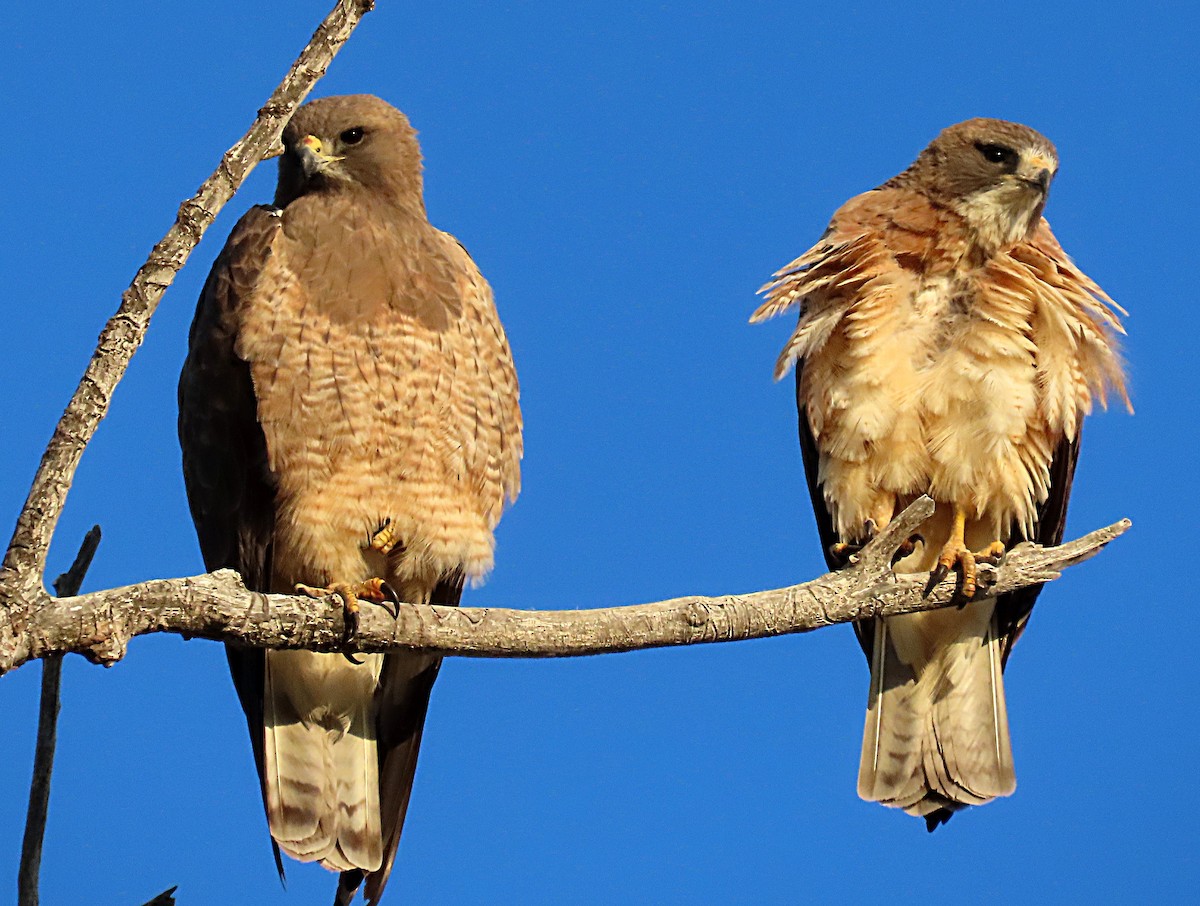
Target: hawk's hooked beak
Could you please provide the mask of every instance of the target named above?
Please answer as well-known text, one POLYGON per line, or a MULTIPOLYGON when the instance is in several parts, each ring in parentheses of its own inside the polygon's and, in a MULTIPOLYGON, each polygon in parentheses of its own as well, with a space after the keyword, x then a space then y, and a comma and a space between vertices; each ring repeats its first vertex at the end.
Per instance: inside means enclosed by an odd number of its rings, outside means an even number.
POLYGON ((327 154, 320 139, 310 134, 303 137, 299 142, 296 153, 306 178, 310 179, 316 175, 323 172, 332 164, 343 158, 327 154))
POLYGON ((1050 184, 1053 177, 1053 161, 1041 155, 1035 154, 1021 160, 1016 175, 1023 182, 1037 189, 1045 196, 1048 192, 1050 184))

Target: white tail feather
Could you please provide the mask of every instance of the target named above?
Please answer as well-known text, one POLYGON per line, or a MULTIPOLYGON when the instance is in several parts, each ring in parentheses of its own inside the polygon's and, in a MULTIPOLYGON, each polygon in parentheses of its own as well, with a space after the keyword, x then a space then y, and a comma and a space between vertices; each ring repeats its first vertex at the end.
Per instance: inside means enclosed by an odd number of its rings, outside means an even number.
POLYGON ((376 870, 383 860, 379 813, 377 748, 374 728, 373 701, 382 655, 366 655, 362 666, 353 665, 340 655, 295 651, 267 652, 264 695, 264 775, 270 831, 282 850, 299 861, 318 861, 329 870, 376 870))
POLYGON ((1013 793, 1015 782, 1000 662, 1000 647, 991 600, 975 602, 963 609, 911 615, 877 622, 872 663, 872 676, 859 776, 860 797, 903 809, 913 815, 926 815, 940 808, 956 809, 1013 793))

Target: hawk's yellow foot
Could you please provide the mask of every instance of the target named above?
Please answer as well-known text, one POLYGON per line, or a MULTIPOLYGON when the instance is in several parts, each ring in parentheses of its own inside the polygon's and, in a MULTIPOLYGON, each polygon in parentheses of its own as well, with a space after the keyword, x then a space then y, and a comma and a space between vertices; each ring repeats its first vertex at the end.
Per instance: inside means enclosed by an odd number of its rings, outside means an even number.
POLYGON ((979 551, 970 551, 965 542, 965 531, 966 509, 955 505, 951 533, 939 556, 937 565, 931 573, 927 589, 928 594, 954 567, 959 570, 961 579, 958 590, 962 597, 969 600, 974 597, 977 589, 977 566, 978 562, 999 563, 1003 557, 1006 549, 1003 541, 995 540, 979 551))
POLYGON ((392 525, 392 520, 388 517, 371 538, 369 548, 385 555, 390 554, 400 541, 399 537, 392 525))
MULTIPOLYGON (((295 590, 310 597, 317 598, 336 596, 342 602, 344 617, 344 642, 349 645, 357 635, 359 622, 360 600, 381 604, 389 603, 393 606, 386 608, 393 618, 398 617, 399 596, 384 579, 376 577, 357 583, 336 582, 326 587, 319 587, 297 584, 295 590)), ((358 663, 352 656, 346 655, 351 661, 358 663)))
MULTIPOLYGON (((877 526, 875 520, 868 518, 863 525, 862 541, 856 542, 837 542, 829 546, 829 553, 834 559, 839 561, 839 568, 843 568, 851 563, 854 555, 858 553, 878 535, 881 526, 877 526)), ((903 541, 892 556, 892 565, 913 553, 918 542, 924 542, 923 536, 919 534, 913 534, 903 541)))

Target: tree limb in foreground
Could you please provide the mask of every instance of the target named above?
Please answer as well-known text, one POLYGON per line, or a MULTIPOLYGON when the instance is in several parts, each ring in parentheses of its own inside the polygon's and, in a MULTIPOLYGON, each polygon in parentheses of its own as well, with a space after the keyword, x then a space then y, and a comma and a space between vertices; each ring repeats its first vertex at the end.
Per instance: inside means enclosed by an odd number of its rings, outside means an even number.
POLYGON ((41 585, 49 544, 82 454, 108 410, 114 390, 142 340, 161 297, 217 215, 251 171, 277 145, 284 126, 320 78, 364 14, 372 10, 375 0, 338 0, 263 107, 248 132, 225 153, 217 169, 179 209, 175 223, 153 249, 124 294, 118 310, 102 330, 96 350, 45 451, 0 569, 0 606, 15 611, 32 611, 48 597, 41 585))
MULTIPOLYGON (((82 452, 94 433, 162 295, 212 220, 257 162, 271 153, 285 124, 373 2, 369 0, 339 0, 245 135, 224 157, 217 170, 181 208, 175 224, 150 255, 102 333, 98 347, 45 452, 0 571, 0 674, 34 659, 75 651, 106 665, 122 658, 132 636, 166 631, 267 647, 343 650, 342 608, 331 601, 325 607, 307 598, 251 593, 230 570, 186 579, 160 580, 63 599, 51 598, 42 586, 47 550, 82 452)), ((897 518, 848 568, 789 588, 712 598, 688 597, 635 606, 546 612, 402 605, 394 621, 379 608, 365 611, 354 651, 417 648, 446 655, 489 657, 559 657, 771 636, 808 631, 828 624, 946 606, 954 602, 954 582, 945 581, 925 596, 921 577, 896 577, 888 566, 895 549, 932 512, 933 502, 923 497, 897 518)), ((1055 579, 1063 568, 1089 557, 1130 526, 1125 520, 1066 545, 1046 550, 1027 544, 1013 550, 1001 567, 981 569, 994 594, 1055 579)))
MULTIPOLYGON (((0 639, 0 673, 47 655, 77 652, 98 663, 110 664, 124 657, 130 638, 158 631, 273 648, 303 648, 316 651, 420 649, 446 656, 501 657, 561 657, 776 636, 810 631, 830 624, 937 608, 957 603, 953 576, 924 595, 925 575, 896 575, 889 566, 894 552, 934 510, 933 500, 923 496, 886 527, 846 568, 788 588, 716 597, 686 597, 639 605, 582 610, 531 611, 401 604, 397 619, 381 607, 364 607, 356 641, 348 650, 343 644, 342 606, 336 601, 249 592, 234 571, 226 570, 190 578, 152 581, 71 598, 48 599, 21 632, 0 639)), ((1124 520, 1052 549, 1026 543, 1014 548, 999 567, 980 565, 980 588, 993 595, 1056 579, 1064 568, 1089 558, 1131 526, 1124 520)))

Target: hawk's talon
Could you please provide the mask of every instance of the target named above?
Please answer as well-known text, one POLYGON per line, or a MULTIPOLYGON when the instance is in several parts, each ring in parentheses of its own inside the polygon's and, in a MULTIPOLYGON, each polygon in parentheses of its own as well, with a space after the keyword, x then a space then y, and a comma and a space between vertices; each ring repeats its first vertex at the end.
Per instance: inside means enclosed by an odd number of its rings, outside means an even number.
POLYGON ((388 599, 385 589, 388 588, 386 581, 377 577, 368 579, 359 584, 354 590, 357 597, 375 603, 381 603, 388 599))
POLYGON ((927 587, 930 592, 955 568, 958 573, 958 582, 955 593, 956 598, 961 597, 960 607, 974 598, 977 585, 976 559, 973 553, 963 545, 952 540, 943 548, 937 565, 930 575, 930 583, 927 587))
MULTIPOLYGON (((837 542, 829 546, 829 553, 836 560, 841 561, 840 569, 852 564, 855 560, 855 555, 876 538, 880 530, 874 519, 869 518, 864 521, 863 526, 862 540, 857 542, 837 542)), ((912 554, 916 549, 916 544, 925 542, 924 537, 918 533, 914 533, 902 542, 894 553, 890 562, 891 567, 895 565, 898 561, 912 554)))
POLYGON ((894 567, 899 561, 911 555, 916 551, 916 547, 918 543, 923 545, 925 542, 925 537, 918 533, 914 533, 901 542, 891 559, 890 566, 894 567))
POLYGON ((829 546, 828 551, 831 557, 841 565, 835 567, 840 569, 852 564, 857 553, 861 550, 863 545, 854 543, 841 542, 837 542, 829 546))
POLYGON ((396 532, 392 527, 392 521, 390 517, 384 521, 370 539, 369 548, 387 555, 396 547, 400 540, 396 532))
POLYGON ((385 582, 381 582, 381 592, 384 599, 378 602, 391 616, 395 621, 399 616, 399 606, 402 602, 398 594, 392 586, 385 582))
POLYGON ((1002 541, 997 540, 992 542, 985 548, 974 553, 977 563, 985 563, 993 565, 1001 565, 1008 550, 1002 541))
POLYGON ((927 597, 941 582, 949 572, 949 565, 942 565, 940 562, 930 573, 929 579, 924 591, 924 596, 927 597))
POLYGON ((343 638, 343 644, 348 646, 356 639, 358 632, 360 620, 358 603, 355 599, 353 605, 346 603, 343 610, 343 619, 344 623, 343 638))
POLYGON ((975 597, 978 590, 978 563, 999 564, 1005 552, 1003 542, 995 541, 979 551, 973 552, 959 539, 952 537, 943 548, 936 567, 932 571, 924 594, 929 595, 937 585, 948 575, 951 569, 956 569, 960 575, 955 597, 961 597, 960 607, 964 605, 975 597))
MULTIPOLYGON (((394 617, 398 617, 398 599, 395 591, 382 578, 372 578, 356 584, 346 583, 334 583, 327 587, 316 587, 300 584, 295 584, 295 591, 313 598, 337 597, 342 605, 344 626, 343 635, 343 644, 351 645, 357 637, 360 620, 360 601, 368 601, 380 604, 391 601, 395 609, 394 617)), ((359 663, 348 655, 352 663, 359 663)), ((384 607, 391 613, 393 609, 384 607)))
POLYGON ((856 562, 856 555, 879 534, 877 526, 873 519, 869 518, 864 521, 862 531, 862 540, 854 542, 836 542, 828 547, 829 553, 831 557, 840 562, 839 570, 856 562))

